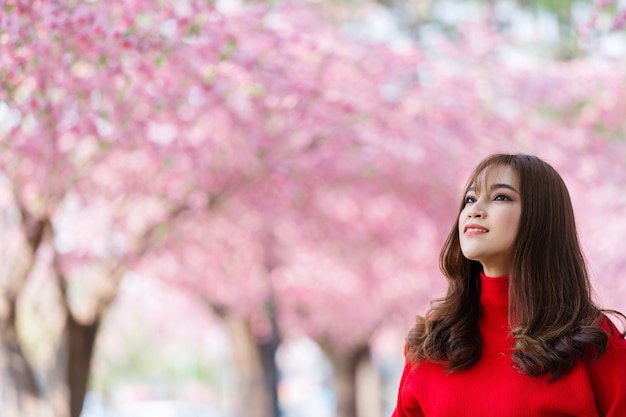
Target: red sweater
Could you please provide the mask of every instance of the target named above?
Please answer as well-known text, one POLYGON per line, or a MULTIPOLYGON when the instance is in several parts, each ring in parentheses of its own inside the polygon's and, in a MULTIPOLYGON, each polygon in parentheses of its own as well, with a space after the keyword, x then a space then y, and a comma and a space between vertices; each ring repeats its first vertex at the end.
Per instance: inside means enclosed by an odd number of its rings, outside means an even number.
POLYGON ((448 374, 441 365, 426 362, 412 369, 410 364, 406 364, 400 383, 397 405, 392 417, 546 417, 569 416, 592 417, 626 417, 626 344, 608 318, 603 326, 609 334, 608 348, 600 360, 587 363, 579 360, 573 369, 556 381, 549 383, 549 375, 530 377, 515 370, 511 356, 512 339, 509 334, 508 315, 508 279, 481 277, 482 287, 479 326, 483 342, 481 359, 469 369, 448 374))

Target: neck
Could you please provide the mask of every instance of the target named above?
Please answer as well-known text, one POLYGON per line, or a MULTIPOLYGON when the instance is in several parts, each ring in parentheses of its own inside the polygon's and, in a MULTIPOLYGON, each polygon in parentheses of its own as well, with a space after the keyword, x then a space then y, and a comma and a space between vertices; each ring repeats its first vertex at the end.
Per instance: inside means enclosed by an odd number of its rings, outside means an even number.
POLYGON ((483 272, 486 277, 494 278, 501 277, 510 276, 510 266, 494 265, 489 265, 482 264, 483 272))
POLYGON ((508 294, 509 280, 507 276, 488 276, 484 273, 480 273, 481 285, 481 293, 480 297, 481 309, 481 323, 488 326, 508 326, 508 294))

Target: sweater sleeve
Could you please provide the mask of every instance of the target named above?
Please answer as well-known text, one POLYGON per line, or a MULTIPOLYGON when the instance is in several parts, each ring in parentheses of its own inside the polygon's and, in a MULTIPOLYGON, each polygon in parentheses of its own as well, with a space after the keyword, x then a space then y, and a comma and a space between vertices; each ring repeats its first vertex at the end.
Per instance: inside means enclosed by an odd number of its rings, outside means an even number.
MULTIPOLYGON (((408 360, 405 363, 404 369, 401 377, 398 391, 396 407, 391 417, 425 417, 421 409, 413 407, 409 408, 407 404, 404 403, 403 396, 405 386, 410 374, 411 369, 411 365, 408 360)), ((406 354, 406 346, 405 348, 405 356, 406 354)))
POLYGON ((588 372, 598 411, 600 417, 615 417, 626 416, 626 341, 622 338, 617 329, 607 317, 602 326, 609 335, 609 339, 606 351, 600 359, 592 363, 588 368, 588 372))

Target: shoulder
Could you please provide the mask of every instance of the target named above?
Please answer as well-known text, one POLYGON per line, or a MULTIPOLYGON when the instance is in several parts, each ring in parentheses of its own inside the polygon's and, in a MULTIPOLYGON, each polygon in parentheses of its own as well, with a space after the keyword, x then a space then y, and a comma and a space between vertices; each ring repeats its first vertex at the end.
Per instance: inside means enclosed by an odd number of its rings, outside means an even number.
POLYGON ((606 349, 599 358, 588 360, 587 365, 588 371, 592 377, 606 379, 611 379, 611 374, 620 379, 622 385, 626 385, 626 341, 614 323, 605 314, 599 326, 608 334, 608 339, 606 349))
POLYGON ((591 387, 593 391, 597 406, 602 416, 626 416, 626 341, 616 326, 606 315, 602 320, 600 327, 608 333, 608 340, 607 347, 603 355, 598 359, 587 364, 587 371, 591 387))
POLYGON ((618 328, 608 316, 604 315, 601 321, 600 326, 608 335, 608 346, 615 344, 619 346, 626 346, 626 341, 624 337, 618 328))
POLYGON ((613 369, 626 372, 626 341, 613 321, 604 314, 598 327, 605 331, 608 336, 606 348, 601 355, 596 355, 596 351, 592 349, 584 361, 588 370, 591 374, 602 375, 613 372, 613 369))

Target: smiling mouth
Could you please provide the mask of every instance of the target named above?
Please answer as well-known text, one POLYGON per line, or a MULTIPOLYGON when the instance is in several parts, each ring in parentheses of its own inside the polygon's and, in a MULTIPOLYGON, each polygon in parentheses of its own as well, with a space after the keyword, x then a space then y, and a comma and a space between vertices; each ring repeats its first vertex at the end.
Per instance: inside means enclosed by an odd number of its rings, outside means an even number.
POLYGON ((487 233, 488 231, 488 229, 476 227, 468 227, 466 228, 465 229, 465 233, 487 233))

